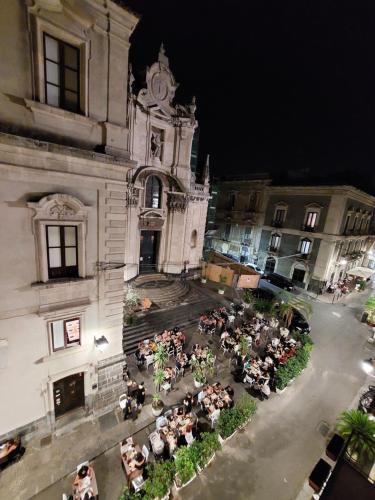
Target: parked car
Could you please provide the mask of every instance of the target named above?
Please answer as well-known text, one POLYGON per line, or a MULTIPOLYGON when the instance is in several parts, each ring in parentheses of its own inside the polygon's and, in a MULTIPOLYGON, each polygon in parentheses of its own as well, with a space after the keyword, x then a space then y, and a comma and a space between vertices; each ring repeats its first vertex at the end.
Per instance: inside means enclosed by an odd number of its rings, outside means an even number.
POLYGON ((293 308, 293 317, 290 326, 290 330, 297 330, 304 334, 309 334, 311 330, 311 328, 309 324, 304 317, 297 309, 293 308))
POLYGON ((285 290, 289 291, 293 291, 294 288, 293 283, 291 280, 281 275, 275 273, 271 273, 266 275, 261 278, 264 279, 268 282, 285 290))
POLYGON ((260 267, 253 263, 246 263, 245 266, 250 268, 254 270, 263 276, 264 272, 260 267))

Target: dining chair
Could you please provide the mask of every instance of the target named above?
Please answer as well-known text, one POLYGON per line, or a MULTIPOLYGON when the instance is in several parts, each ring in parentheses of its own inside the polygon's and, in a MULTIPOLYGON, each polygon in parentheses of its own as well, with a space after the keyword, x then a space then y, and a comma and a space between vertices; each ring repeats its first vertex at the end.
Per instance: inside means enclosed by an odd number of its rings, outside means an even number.
POLYGON ((147 446, 145 445, 143 445, 142 448, 142 455, 144 456, 146 463, 148 462, 149 454, 149 450, 147 446))
POLYGON ((148 355, 150 356, 146 356, 146 368, 148 371, 149 366, 153 364, 154 362, 154 355, 148 355))

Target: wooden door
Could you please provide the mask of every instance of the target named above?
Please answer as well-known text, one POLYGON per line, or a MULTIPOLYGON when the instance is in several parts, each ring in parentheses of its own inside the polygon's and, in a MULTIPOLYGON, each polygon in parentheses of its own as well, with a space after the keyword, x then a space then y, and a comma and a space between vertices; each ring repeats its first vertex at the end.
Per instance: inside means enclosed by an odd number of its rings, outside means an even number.
POLYGON ((55 417, 57 418, 72 410, 80 407, 84 407, 85 402, 84 399, 84 373, 81 372, 59 380, 55 382, 53 387, 54 395, 55 417))

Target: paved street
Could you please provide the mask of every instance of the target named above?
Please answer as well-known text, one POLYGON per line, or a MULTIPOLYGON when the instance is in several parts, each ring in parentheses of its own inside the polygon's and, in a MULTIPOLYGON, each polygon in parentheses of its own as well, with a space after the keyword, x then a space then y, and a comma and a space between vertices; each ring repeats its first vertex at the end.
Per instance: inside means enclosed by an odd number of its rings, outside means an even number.
MULTIPOLYGON (((362 294, 352 294, 343 302, 334 305, 313 301, 314 313, 311 321, 313 338, 315 342, 311 363, 302 375, 282 394, 272 394, 270 401, 259 402, 257 415, 245 431, 234 437, 204 474, 200 475, 193 483, 179 493, 179 498, 184 500, 195 499, 232 499, 234 494, 236 499, 264 499, 291 500, 296 498, 312 468, 324 450, 327 432, 332 432, 337 415, 351 404, 366 379, 359 366, 360 360, 366 358, 373 349, 366 341, 370 329, 358 321, 362 312, 362 305, 369 292, 362 294)), ((141 422, 110 422, 111 415, 101 422, 80 426, 75 432, 42 451, 43 466, 39 467, 30 448, 21 462, 4 472, 0 482, 5 485, 19 466, 17 476, 12 479, 13 490, 23 494, 17 498, 29 498, 27 491, 40 491, 44 484, 56 483, 33 497, 38 500, 60 499, 62 492, 70 492, 74 472, 57 481, 59 475, 68 462, 72 464, 66 471, 72 471, 75 464, 84 458, 97 456, 94 462, 101 500, 117 500, 124 482, 124 476, 119 463, 118 440, 144 427, 136 437, 137 442, 146 442, 154 420, 150 414, 150 408, 146 407, 142 413, 141 422), (22 483, 22 478, 29 475, 25 469, 30 466, 35 469, 33 484, 22 483), (100 438, 96 446, 93 441, 96 435, 100 438), (78 450, 75 444, 80 443, 78 450)), ((178 383, 180 389, 169 396, 170 402, 179 399, 192 384, 190 374, 178 383)), ((220 362, 218 379, 225 383, 230 382, 231 378, 228 369, 228 361, 220 362)), ((236 391, 242 391, 245 386, 235 384, 236 391)), ((150 377, 144 373, 147 386, 150 377)), ((195 342, 199 340, 194 332, 195 342)))
POLYGON ((266 500, 272 499, 283 500, 295 499, 316 462, 324 450, 326 439, 320 431, 320 425, 326 422, 332 431, 337 415, 351 404, 366 379, 359 365, 360 360, 366 358, 372 349, 366 341, 370 329, 359 322, 362 311, 362 305, 369 292, 363 294, 351 294, 344 302, 334 305, 313 301, 314 312, 311 322, 315 346, 310 364, 303 374, 282 394, 260 404, 257 414, 244 433, 237 434, 219 455, 210 468, 180 494, 183 500, 203 498, 207 499, 266 500))

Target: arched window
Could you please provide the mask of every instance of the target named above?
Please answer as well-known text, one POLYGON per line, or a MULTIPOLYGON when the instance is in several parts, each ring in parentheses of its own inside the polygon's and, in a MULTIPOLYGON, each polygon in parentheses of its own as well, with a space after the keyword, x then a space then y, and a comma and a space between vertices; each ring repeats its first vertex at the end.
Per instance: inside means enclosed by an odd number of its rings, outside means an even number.
POLYGON ((193 230, 191 236, 191 248, 195 248, 197 245, 197 231, 195 230, 193 230))
POLYGON ((155 176, 150 176, 147 180, 146 186, 145 199, 145 207, 150 208, 161 208, 161 192, 162 186, 161 182, 159 178, 155 176))

